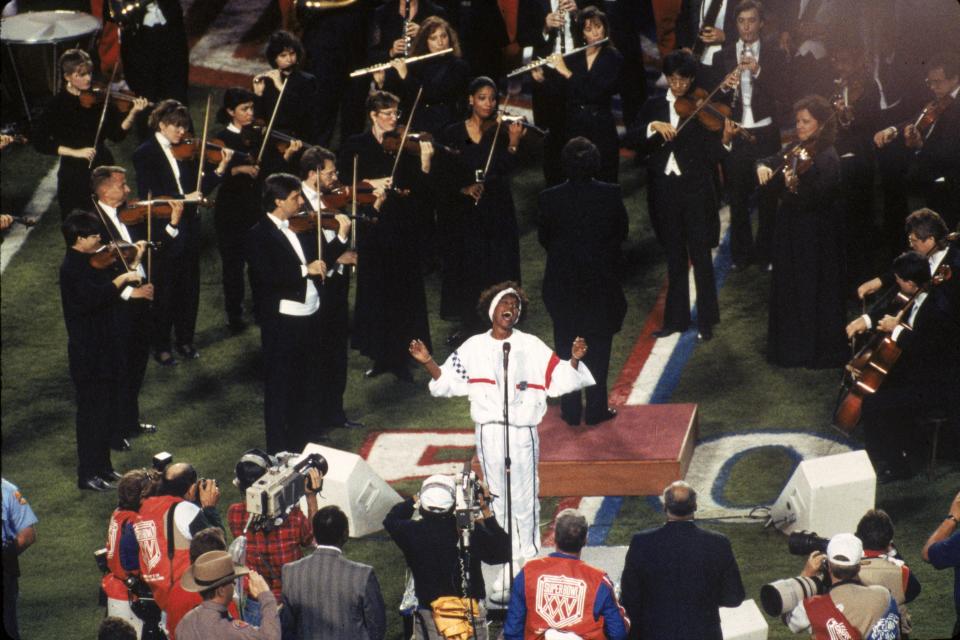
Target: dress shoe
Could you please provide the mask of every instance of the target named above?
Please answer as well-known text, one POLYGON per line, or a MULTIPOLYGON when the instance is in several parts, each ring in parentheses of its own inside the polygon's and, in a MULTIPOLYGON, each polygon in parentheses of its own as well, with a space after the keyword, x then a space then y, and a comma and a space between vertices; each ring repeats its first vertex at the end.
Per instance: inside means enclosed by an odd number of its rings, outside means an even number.
POLYGON ((111 440, 110 447, 112 450, 120 452, 129 451, 131 450, 131 445, 128 439, 124 438, 111 440))
POLYGON ((697 341, 701 343, 710 341, 713 337, 713 333, 712 328, 702 328, 698 333, 697 337, 697 341))
POLYGON ((119 481, 123 475, 113 469, 108 469, 110 470, 103 471, 97 474, 98 477, 106 482, 114 482, 119 481))
POLYGON ((177 345, 176 350, 184 359, 188 360, 192 360, 199 359, 200 355, 198 351, 190 344, 186 344, 182 345, 177 345))
POLYGON ((153 357, 157 363, 164 367, 169 367, 174 366, 178 364, 177 360, 175 359, 169 351, 156 352, 153 357))
POLYGON ((579 426, 581 422, 581 417, 579 416, 574 417, 574 416, 569 415, 561 413, 561 419, 569 425, 574 426, 579 426))
POLYGON ((142 434, 153 434, 158 432, 158 426, 153 424, 140 422, 137 426, 136 432, 142 434))
POLYGON ((80 490, 85 490, 98 492, 102 492, 110 490, 114 488, 102 479, 96 476, 90 476, 92 477, 78 479, 77 485, 80 490))
POLYGON ((651 335, 656 338, 662 338, 667 337, 675 333, 679 333, 685 330, 678 328, 665 326, 651 335))
POLYGON ((345 419, 343 423, 340 426, 345 429, 351 430, 358 429, 362 429, 366 426, 362 423, 348 419, 345 419))
POLYGON ((374 378, 379 376, 386 372, 387 368, 381 366, 375 363, 373 366, 364 372, 364 377, 369 378, 374 378))
POLYGON ((595 417, 585 420, 586 425, 595 425, 615 418, 617 414, 617 410, 612 408, 608 407, 604 413, 599 416, 595 417))

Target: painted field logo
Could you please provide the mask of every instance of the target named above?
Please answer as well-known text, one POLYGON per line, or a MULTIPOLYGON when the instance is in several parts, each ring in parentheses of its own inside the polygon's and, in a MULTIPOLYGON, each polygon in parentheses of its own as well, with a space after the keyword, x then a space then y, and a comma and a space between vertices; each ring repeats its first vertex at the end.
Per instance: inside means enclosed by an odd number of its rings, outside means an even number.
POLYGON ((154 521, 143 521, 135 524, 134 527, 135 536, 140 547, 143 560, 147 563, 147 570, 150 571, 157 565, 161 558, 161 551, 157 539, 156 527, 154 521))
POLYGON ((586 589, 586 581, 561 576, 542 575, 538 578, 536 593, 536 612, 553 627, 560 628, 582 621, 586 589))

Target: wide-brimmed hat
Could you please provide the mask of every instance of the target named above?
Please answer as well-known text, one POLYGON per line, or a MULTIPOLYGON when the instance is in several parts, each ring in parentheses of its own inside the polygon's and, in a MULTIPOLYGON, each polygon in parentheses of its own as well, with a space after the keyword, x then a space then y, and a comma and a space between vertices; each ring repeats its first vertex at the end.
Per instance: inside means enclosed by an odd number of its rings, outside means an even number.
POLYGON ((183 575, 181 579, 181 585, 186 592, 199 592, 214 588, 228 583, 240 576, 247 575, 249 571, 245 566, 234 564, 229 552, 217 550, 207 552, 198 557, 196 561, 183 575))

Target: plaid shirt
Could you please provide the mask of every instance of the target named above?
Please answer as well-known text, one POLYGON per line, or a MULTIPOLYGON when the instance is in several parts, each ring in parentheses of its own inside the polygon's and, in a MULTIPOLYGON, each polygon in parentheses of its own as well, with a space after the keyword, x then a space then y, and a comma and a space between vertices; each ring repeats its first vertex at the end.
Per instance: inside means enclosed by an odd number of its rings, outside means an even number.
MULTIPOLYGON (((294 507, 287 517, 283 525, 268 532, 251 530, 247 532, 246 566, 262 575, 270 586, 279 603, 281 596, 281 569, 283 565, 303 558, 302 546, 312 546, 314 542, 311 523, 298 507, 294 507)), ((234 538, 241 537, 248 518, 244 503, 235 503, 230 505, 227 516, 229 527, 234 538)))

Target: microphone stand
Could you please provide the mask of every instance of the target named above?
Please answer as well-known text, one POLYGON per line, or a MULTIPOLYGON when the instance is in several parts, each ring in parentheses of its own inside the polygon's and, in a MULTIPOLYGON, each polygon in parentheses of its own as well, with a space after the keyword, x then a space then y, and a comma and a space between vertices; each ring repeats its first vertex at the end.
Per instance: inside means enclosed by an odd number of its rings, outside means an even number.
POLYGON ((505 342, 503 346, 503 379, 504 383, 503 416, 504 465, 506 486, 505 491, 505 511, 507 519, 507 531, 509 543, 509 550, 508 561, 510 570, 508 592, 512 592, 513 570, 514 566, 513 545, 512 491, 512 478, 511 469, 512 463, 510 454, 509 431, 509 399, 508 368, 510 348, 510 342, 505 342))

